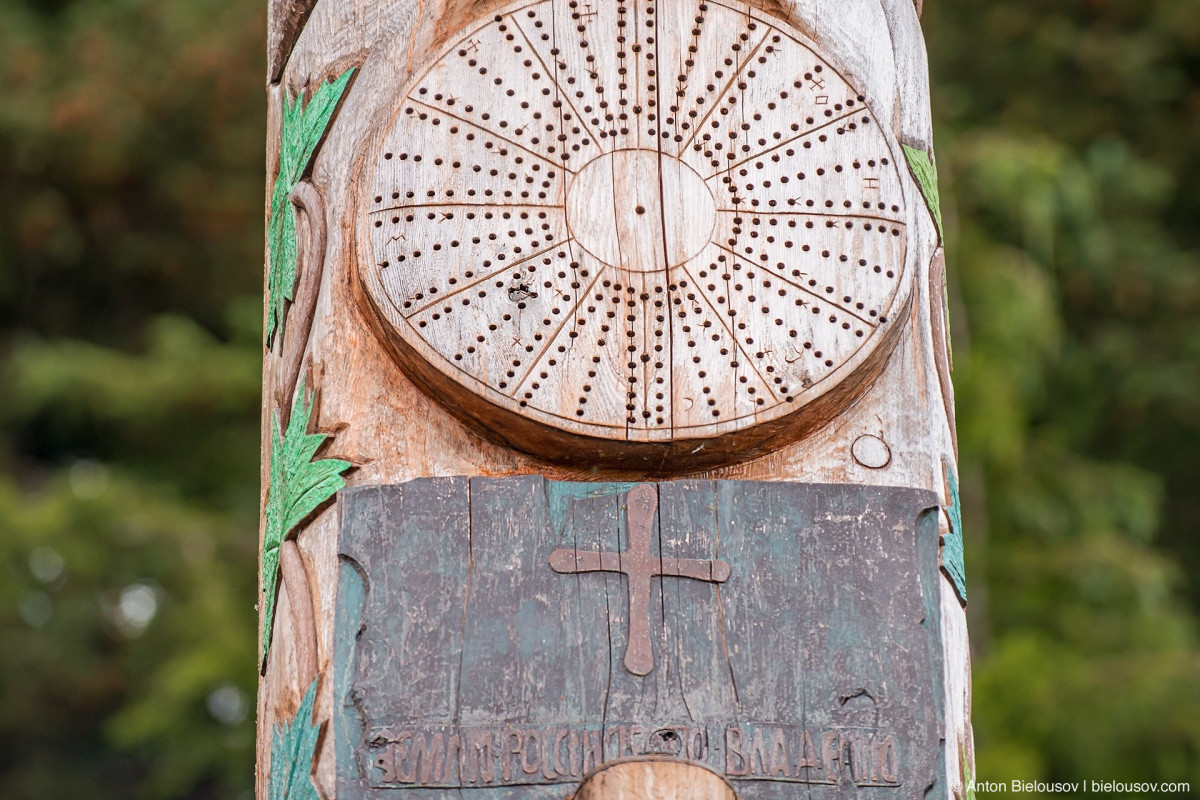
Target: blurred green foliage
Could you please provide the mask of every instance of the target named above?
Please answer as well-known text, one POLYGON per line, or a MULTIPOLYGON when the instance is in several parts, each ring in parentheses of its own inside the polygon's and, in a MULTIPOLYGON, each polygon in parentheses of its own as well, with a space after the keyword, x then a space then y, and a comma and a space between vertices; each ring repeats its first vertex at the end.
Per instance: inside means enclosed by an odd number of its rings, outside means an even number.
MULTIPOLYGON (((265 4, 208 0, 0 0, 0 380, 0 798, 242 798, 252 786, 262 269, 265 4)), ((1183 780, 1200 796, 1200 485, 1200 93, 1200 5, 1193 0, 925 1, 951 280, 971 624, 975 655, 975 718, 979 780, 1183 780)))
POLYGON ((940 169, 948 229, 968 573, 971 583, 977 776, 980 781, 1112 779, 1190 782, 1193 796, 1200 796, 1200 643, 1196 625, 1200 588, 1200 225, 1200 5, 1191 0, 1069 0, 1053 3, 958 0, 925 3, 940 169))
POLYGON ((259 413, 261 367, 265 5, 216 0, 0 0, 0 349, 0 798, 249 798, 253 778, 259 413))

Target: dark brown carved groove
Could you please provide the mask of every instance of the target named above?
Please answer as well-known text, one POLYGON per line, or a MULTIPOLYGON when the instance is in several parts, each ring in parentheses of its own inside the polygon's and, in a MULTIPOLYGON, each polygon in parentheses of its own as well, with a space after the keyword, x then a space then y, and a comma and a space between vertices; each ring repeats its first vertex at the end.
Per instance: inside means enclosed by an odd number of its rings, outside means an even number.
POLYGON ((297 224, 303 218, 306 233, 303 239, 303 247, 298 258, 301 276, 298 289, 287 315, 287 322, 282 335, 283 394, 279 402, 282 426, 286 428, 303 361, 304 354, 311 332, 323 271, 327 238, 327 232, 324 202, 317 188, 305 179, 297 184, 290 197, 297 214, 297 224))

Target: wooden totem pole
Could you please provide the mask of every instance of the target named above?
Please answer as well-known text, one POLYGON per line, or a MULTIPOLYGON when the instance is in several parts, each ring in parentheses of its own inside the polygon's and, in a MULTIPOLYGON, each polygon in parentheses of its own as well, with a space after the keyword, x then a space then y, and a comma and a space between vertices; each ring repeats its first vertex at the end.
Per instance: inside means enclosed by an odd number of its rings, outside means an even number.
POLYGON ((520 800, 642 798, 962 798, 972 770, 967 637, 940 221, 918 0, 715 0, 270 0, 268 186, 258 791, 263 798, 520 800))

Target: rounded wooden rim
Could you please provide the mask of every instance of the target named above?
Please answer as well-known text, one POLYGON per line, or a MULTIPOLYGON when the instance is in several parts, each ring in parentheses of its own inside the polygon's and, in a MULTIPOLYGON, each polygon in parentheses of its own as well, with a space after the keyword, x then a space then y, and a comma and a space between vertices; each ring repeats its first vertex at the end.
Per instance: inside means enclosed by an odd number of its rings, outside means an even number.
MULTIPOLYGON (((373 263, 366 209, 371 191, 364 178, 386 143, 386 137, 401 112, 401 101, 380 115, 356 168, 353 213, 354 267, 352 273, 363 312, 393 359, 415 384, 486 438, 552 462, 636 470, 647 475, 715 467, 756 458, 813 433, 862 396, 880 374, 910 320, 916 271, 915 250, 911 245, 914 196, 903 153, 893 133, 875 121, 894 168, 898 171, 906 216, 903 254, 895 291, 883 315, 889 320, 876 326, 852 354, 817 383, 796 393, 793 402, 777 403, 768 410, 690 427, 630 431, 625 427, 582 422, 529 406, 521 408, 513 398, 461 371, 423 339, 389 299, 377 272, 366 266, 373 263), (626 439, 602 435, 614 429, 625 431, 626 439)), ((709 0, 715 4, 753 16, 755 20, 778 29, 827 64, 848 86, 858 89, 841 68, 808 37, 784 19, 737 0, 709 0)), ((428 72, 471 33, 494 22, 494 17, 548 1, 518 0, 495 9, 449 37, 428 61, 428 67, 408 79, 398 97, 406 99, 428 72)), ((876 121, 870 97, 863 103, 876 121)))

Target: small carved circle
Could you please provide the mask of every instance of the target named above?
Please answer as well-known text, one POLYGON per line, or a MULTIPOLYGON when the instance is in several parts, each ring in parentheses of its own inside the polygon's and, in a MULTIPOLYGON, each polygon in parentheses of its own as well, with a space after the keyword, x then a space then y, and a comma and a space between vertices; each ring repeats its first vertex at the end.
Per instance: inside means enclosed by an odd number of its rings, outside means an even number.
POLYGON ((865 467, 872 469, 881 469, 886 467, 890 464, 892 455, 890 448, 882 438, 869 434, 858 437, 852 444, 851 451, 856 462, 865 467))

